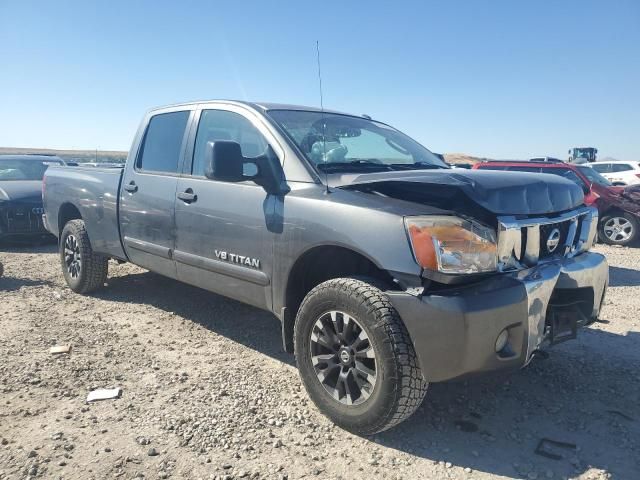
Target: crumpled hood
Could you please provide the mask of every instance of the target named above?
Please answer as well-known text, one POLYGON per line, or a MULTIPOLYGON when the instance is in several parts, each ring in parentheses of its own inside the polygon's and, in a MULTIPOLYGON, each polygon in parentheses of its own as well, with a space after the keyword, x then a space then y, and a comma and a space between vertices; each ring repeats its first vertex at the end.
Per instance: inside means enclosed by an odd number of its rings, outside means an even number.
POLYGON ((42 193, 42 181, 30 181, 25 180, 3 181, 0 180, 0 201, 41 201, 42 193))
POLYGON ((430 198, 444 198, 460 200, 459 195, 461 193, 480 206, 496 215, 539 215, 570 210, 583 204, 584 195, 582 190, 576 183, 553 174, 544 174, 483 170, 442 170, 399 172, 384 172, 359 175, 349 179, 350 185, 346 185, 342 188, 376 190, 381 193, 398 198, 402 197, 402 192, 407 191, 407 200, 416 202, 416 194, 421 193, 427 203, 430 198))

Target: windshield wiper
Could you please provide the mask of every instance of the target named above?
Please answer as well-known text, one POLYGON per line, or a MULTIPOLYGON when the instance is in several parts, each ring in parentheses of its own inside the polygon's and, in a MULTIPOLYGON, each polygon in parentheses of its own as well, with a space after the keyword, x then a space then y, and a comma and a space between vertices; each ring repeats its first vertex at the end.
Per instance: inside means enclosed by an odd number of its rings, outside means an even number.
POLYGON ((320 163, 316 164, 317 168, 322 171, 388 171, 393 170, 391 166, 368 160, 359 159, 347 162, 338 162, 320 163))
POLYGON ((409 164, 399 163, 389 164, 388 166, 395 170, 403 170, 436 169, 448 169, 449 167, 429 163, 419 161, 421 162, 417 162, 409 164))

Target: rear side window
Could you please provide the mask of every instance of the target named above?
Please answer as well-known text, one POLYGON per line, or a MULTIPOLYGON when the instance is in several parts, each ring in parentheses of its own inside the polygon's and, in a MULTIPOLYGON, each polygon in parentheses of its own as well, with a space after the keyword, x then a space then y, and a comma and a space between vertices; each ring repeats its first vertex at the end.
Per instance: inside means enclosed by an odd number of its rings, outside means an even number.
POLYGON ((192 176, 204 176, 205 168, 205 147, 208 142, 223 141, 233 141, 240 144, 242 155, 248 158, 257 157, 265 153, 267 146, 266 140, 258 130, 252 125, 250 121, 241 115, 233 112, 220 110, 204 110, 201 114, 196 137, 192 168, 192 176))
POLYGON ((596 171, 600 173, 607 173, 611 171, 611 164, 592 164, 591 167, 596 171))
POLYGON ((612 172, 620 172, 629 171, 633 170, 633 166, 626 164, 612 164, 612 172))
POLYGON ((135 166, 141 170, 146 171, 168 173, 177 173, 184 134, 189 116, 189 110, 155 115, 151 118, 145 134, 143 146, 135 166))

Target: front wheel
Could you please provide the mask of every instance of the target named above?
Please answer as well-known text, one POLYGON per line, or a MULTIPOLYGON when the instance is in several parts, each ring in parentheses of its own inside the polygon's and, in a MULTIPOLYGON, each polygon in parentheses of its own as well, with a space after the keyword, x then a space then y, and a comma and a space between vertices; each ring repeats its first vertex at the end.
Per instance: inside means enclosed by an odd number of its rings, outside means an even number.
POLYGON ((600 221, 599 232, 600 240, 605 243, 612 245, 619 245, 626 246, 634 243, 638 236, 638 230, 640 226, 637 218, 629 213, 618 213, 606 216, 600 221))
POLYGON ((79 220, 71 220, 65 226, 60 237, 59 250, 61 264, 65 281, 72 290, 77 293, 88 293, 102 287, 107 279, 108 267, 108 258, 94 253, 83 221, 79 220))
POLYGON ((422 403, 428 385, 422 375, 414 348, 404 324, 383 291, 370 282, 353 278, 339 278, 324 282, 313 289, 304 299, 297 316, 295 326, 295 355, 301 378, 309 395, 318 408, 336 424, 357 434, 370 435, 389 429, 409 417, 422 403))

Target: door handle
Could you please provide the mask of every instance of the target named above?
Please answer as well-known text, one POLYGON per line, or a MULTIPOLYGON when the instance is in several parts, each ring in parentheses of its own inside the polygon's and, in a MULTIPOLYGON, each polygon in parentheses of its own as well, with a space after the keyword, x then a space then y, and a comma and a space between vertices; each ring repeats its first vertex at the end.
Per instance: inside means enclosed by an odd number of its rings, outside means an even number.
POLYGON ((178 193, 177 198, 183 201, 188 204, 197 201, 197 195, 192 192, 194 191, 190 188, 189 187, 186 191, 178 193))
POLYGON ((138 191, 138 187, 133 180, 128 184, 124 185, 124 187, 123 187, 127 192, 134 193, 138 191))

